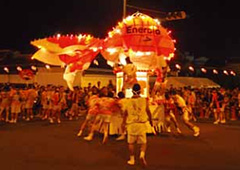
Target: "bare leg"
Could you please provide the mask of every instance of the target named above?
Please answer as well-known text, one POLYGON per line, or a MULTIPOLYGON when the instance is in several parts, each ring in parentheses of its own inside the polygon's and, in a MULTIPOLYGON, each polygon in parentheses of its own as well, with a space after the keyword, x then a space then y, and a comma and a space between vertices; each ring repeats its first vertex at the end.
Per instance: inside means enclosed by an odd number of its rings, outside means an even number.
POLYGON ((102 143, 105 144, 108 138, 108 133, 109 123, 107 122, 103 122, 104 136, 102 143))
POLYGON ((83 123, 82 123, 79 131, 77 135, 77 136, 81 136, 83 131, 84 130, 86 126, 89 121, 86 119, 85 119, 83 123))
POLYGON ((9 109, 6 108, 5 110, 6 112, 6 119, 5 119, 7 123, 9 120, 9 109))
POLYGON ((141 143, 140 154, 140 159, 142 166, 145 166, 143 167, 147 166, 147 162, 146 161, 145 156, 147 145, 146 143, 142 144, 141 143))
POLYGON ((130 159, 127 163, 130 165, 134 165, 135 164, 134 151, 134 144, 128 144, 129 153, 130 155, 130 159))

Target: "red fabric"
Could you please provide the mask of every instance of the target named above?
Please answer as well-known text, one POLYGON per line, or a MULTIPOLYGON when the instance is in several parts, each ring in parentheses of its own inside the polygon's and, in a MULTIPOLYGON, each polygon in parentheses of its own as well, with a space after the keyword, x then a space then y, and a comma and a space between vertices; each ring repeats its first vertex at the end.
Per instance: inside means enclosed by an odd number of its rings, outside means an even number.
POLYGON ((149 52, 149 51, 154 52, 159 56, 161 55, 168 56, 169 56, 170 53, 174 53, 175 49, 174 43, 172 39, 168 34, 167 30, 160 25, 156 23, 153 19, 145 20, 143 18, 136 15, 132 17, 132 20, 125 23, 123 21, 121 26, 118 25, 111 33, 109 37, 104 40, 103 50, 104 49, 118 47, 123 48, 125 51, 131 49, 134 51, 149 52), (117 29, 120 30, 121 33, 113 31, 117 29), (154 29, 149 29, 150 27, 154 27, 154 29), (158 31, 157 33, 154 31, 158 31))
POLYGON ((91 50, 86 50, 81 54, 82 53, 77 53, 73 56, 71 56, 67 54, 65 54, 59 55, 60 59, 65 63, 69 65, 69 64, 73 64, 72 65, 70 69, 71 73, 72 72, 76 70, 83 70, 83 68, 84 64, 89 63, 91 63, 94 59, 98 53, 98 52, 99 51, 95 52, 91 50))
POLYGON ((33 71, 29 69, 25 69, 21 71, 20 70, 19 75, 20 77, 25 80, 29 80, 33 79, 34 75, 33 71))
POLYGON ((60 97, 59 93, 54 93, 54 95, 52 97, 53 101, 52 99, 54 105, 58 105, 60 98, 60 97))
POLYGON ((162 69, 158 68, 156 69, 155 70, 155 74, 157 75, 156 82, 162 83, 163 81, 163 74, 162 69))

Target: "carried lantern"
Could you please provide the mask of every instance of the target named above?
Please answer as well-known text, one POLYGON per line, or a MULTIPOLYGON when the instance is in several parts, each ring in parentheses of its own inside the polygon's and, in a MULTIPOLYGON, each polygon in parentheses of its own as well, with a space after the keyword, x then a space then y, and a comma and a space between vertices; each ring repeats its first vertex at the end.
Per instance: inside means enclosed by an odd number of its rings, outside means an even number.
MULTIPOLYGON (((144 88, 141 96, 147 96, 148 92, 148 72, 155 69, 165 67, 167 66, 166 60, 170 60, 174 55, 175 48, 174 43, 175 42, 170 36, 168 31, 164 28, 163 28, 158 20, 154 19, 147 15, 138 12, 126 18, 115 27, 112 31, 108 33, 108 37, 103 41, 103 49, 101 53, 111 66, 119 64, 125 65, 125 58, 129 57, 132 62, 137 68, 137 81, 144 88)), ((121 91, 124 82, 123 77, 123 72, 120 71, 116 73, 117 75, 117 92, 121 91)), ((129 97, 131 96, 131 89, 126 91, 126 96, 129 97)))
POLYGON ((32 41, 31 44, 39 48, 39 50, 31 57, 33 58, 50 65, 61 66, 66 66, 65 72, 63 77, 67 82, 69 88, 73 91, 73 82, 76 76, 76 72, 88 69, 88 68, 93 60, 99 52, 100 48, 101 40, 90 35, 72 35, 62 36, 59 34, 55 36, 37 40, 32 41))

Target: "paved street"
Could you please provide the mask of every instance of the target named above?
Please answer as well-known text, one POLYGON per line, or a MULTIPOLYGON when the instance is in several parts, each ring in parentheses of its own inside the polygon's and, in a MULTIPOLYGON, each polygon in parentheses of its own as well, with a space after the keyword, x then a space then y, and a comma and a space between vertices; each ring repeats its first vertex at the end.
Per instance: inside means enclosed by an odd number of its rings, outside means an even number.
MULTIPOLYGON (((111 136, 107 144, 103 145, 101 143, 102 136, 97 134, 92 142, 85 141, 81 138, 76 137, 79 125, 83 118, 79 120, 71 121, 66 120, 59 124, 50 125, 46 122, 36 120, 32 122, 21 122, 17 124, 10 124, 0 123, 0 169, 3 170, 56 170, 74 170, 78 169, 85 170, 94 169, 113 170, 117 169, 121 170, 126 169, 141 169, 137 161, 136 166, 130 167, 126 164, 128 156, 126 141, 115 141, 116 136, 111 136)), ((162 169, 167 170, 178 169, 182 170, 188 169, 192 169, 196 170, 200 169, 219 170, 240 169, 240 121, 236 122, 232 122, 225 125, 214 125, 209 121, 200 121, 197 123, 201 129, 201 136, 197 138, 192 136, 192 132, 187 129, 181 124, 183 132, 182 136, 166 134, 156 136, 148 135, 148 144, 147 157, 148 165, 147 169, 155 170, 162 169)))

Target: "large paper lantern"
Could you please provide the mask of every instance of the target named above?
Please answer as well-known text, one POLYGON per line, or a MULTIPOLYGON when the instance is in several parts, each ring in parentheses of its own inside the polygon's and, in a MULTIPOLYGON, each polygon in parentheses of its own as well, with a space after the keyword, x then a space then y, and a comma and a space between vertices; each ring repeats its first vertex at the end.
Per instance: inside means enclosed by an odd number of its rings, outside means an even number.
POLYGON ((165 64, 162 59, 169 59, 173 57, 175 49, 174 45, 174 41, 169 35, 168 30, 161 26, 159 21, 150 17, 150 16, 140 13, 136 13, 131 16, 129 16, 121 22, 109 33, 107 38, 103 42, 103 48, 102 53, 105 58, 109 61, 117 63, 121 62, 126 56, 129 56, 134 64, 139 68, 137 69, 146 70, 158 67, 157 63, 158 64, 165 64))
POLYGON ((101 40, 90 35, 78 35, 80 36, 72 35, 62 36, 58 34, 57 36, 51 37, 46 38, 32 41, 31 44, 39 48, 39 50, 31 57, 47 64, 55 65, 60 66, 67 66, 63 77, 67 82, 69 88, 73 91, 73 82, 77 71, 81 71, 87 69, 90 65, 90 64, 99 52, 101 48, 101 40))

